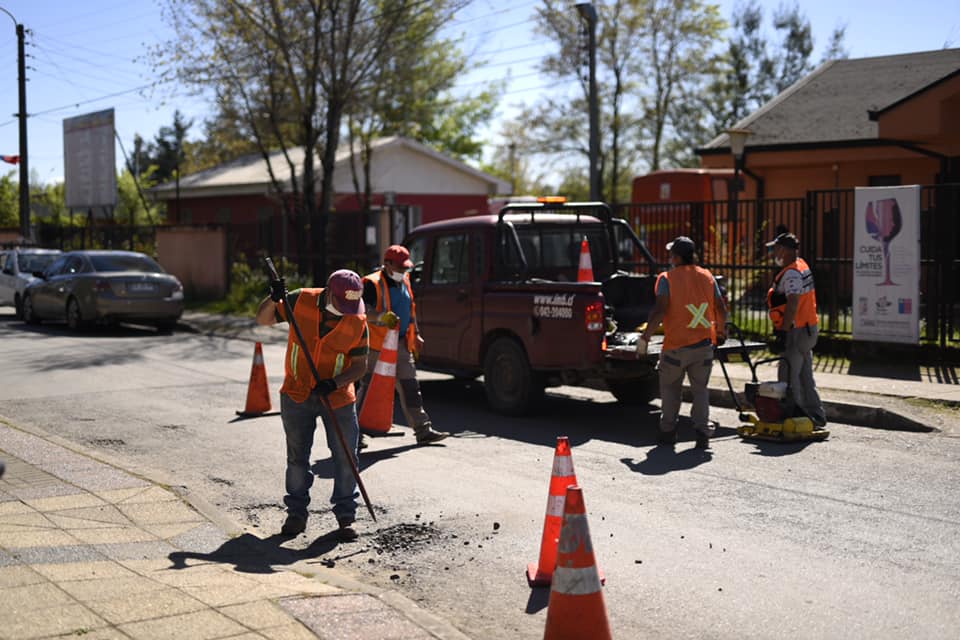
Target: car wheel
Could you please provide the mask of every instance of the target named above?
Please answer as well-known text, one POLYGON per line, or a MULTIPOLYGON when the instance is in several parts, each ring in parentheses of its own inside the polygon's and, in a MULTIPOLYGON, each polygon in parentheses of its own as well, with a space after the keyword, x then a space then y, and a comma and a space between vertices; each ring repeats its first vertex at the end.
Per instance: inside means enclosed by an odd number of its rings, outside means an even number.
POLYGON ((19 294, 15 294, 14 302, 15 310, 15 314, 16 318, 22 320, 23 318, 23 309, 22 300, 19 294))
POLYGON ((659 395, 658 377, 654 376, 650 378, 606 379, 606 385, 619 403, 629 406, 644 406, 659 395))
POLYGON ((39 324, 40 320, 34 313, 33 304, 31 296, 28 295, 24 297, 22 304, 22 316, 25 323, 30 324, 39 324))
POLYGON ((71 297, 68 301, 66 311, 66 318, 68 327, 72 330, 77 331, 83 328, 84 323, 79 303, 76 298, 71 297))
POLYGON ((532 371, 522 346, 510 338, 499 338, 490 346, 484 359, 484 388, 490 406, 496 411, 511 415, 521 415, 527 413, 542 399, 545 386, 542 376, 532 371))

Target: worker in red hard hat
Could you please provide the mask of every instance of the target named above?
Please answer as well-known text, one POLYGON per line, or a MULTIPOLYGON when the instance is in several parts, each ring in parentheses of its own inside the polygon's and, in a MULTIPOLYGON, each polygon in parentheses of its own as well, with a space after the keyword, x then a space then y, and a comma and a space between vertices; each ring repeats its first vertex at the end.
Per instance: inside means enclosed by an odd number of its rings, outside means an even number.
POLYGON ((415 360, 424 341, 419 332, 416 315, 416 306, 409 273, 413 266, 408 249, 401 245, 391 245, 385 251, 381 268, 364 277, 363 301, 366 305, 370 339, 367 372, 363 382, 363 394, 367 389, 388 330, 394 328, 399 330, 396 376, 396 386, 402 409, 408 424, 414 430, 418 446, 434 443, 449 437, 449 433, 435 430, 428 414, 424 409, 422 396, 416 376, 415 360))

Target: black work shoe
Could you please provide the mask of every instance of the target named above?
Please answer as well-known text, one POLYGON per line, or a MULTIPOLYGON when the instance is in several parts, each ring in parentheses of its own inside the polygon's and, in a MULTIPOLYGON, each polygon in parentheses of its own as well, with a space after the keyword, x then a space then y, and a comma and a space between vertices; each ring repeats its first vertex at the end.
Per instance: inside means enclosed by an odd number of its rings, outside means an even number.
POLYGON ((305 531, 307 520, 305 516, 291 513, 288 516, 281 529, 281 534, 287 536, 296 536, 305 531))
POLYGON ((657 440, 657 445, 668 446, 672 446, 676 444, 677 440, 677 434, 675 429, 671 431, 660 431, 657 440))
POLYGON ((416 432, 417 445, 424 445, 438 442, 450 436, 449 432, 442 432, 433 429, 431 425, 427 424, 421 429, 416 432))
POLYGON ((709 436, 699 431, 696 434, 696 439, 695 448, 700 449, 708 449, 710 445, 709 444, 709 436))
POLYGON ((364 434, 361 433, 358 440, 358 444, 357 449, 359 450, 363 450, 368 448, 368 444, 366 441, 364 434))
POLYGON ((338 520, 338 527, 337 536, 341 541, 348 542, 357 540, 359 536, 358 532, 353 527, 353 521, 342 520, 338 520))

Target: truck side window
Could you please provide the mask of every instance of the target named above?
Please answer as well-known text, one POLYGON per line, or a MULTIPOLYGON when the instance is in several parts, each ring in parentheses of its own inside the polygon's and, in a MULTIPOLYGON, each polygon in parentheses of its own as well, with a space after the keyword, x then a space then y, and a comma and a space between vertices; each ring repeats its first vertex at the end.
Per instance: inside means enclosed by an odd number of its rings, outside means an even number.
POLYGON ((467 236, 463 234, 450 236, 441 236, 437 238, 434 250, 431 279, 432 284, 457 284, 469 281, 467 236))
POLYGON ((427 238, 422 236, 410 242, 406 245, 410 253, 410 258, 414 265, 410 272, 411 282, 415 284, 420 283, 423 279, 423 264, 425 259, 427 243, 427 238))

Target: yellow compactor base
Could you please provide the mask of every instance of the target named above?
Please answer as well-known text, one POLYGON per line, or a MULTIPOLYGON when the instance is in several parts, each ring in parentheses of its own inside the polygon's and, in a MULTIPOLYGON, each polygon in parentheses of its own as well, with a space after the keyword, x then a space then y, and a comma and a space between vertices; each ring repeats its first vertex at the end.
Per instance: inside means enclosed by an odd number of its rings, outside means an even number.
POLYGON ((829 430, 817 427, 813 423, 809 418, 803 417, 788 418, 783 423, 769 423, 760 421, 756 416, 748 415, 751 425, 742 425, 736 429, 738 434, 745 439, 757 439, 778 442, 794 442, 826 439, 829 435, 829 430))

